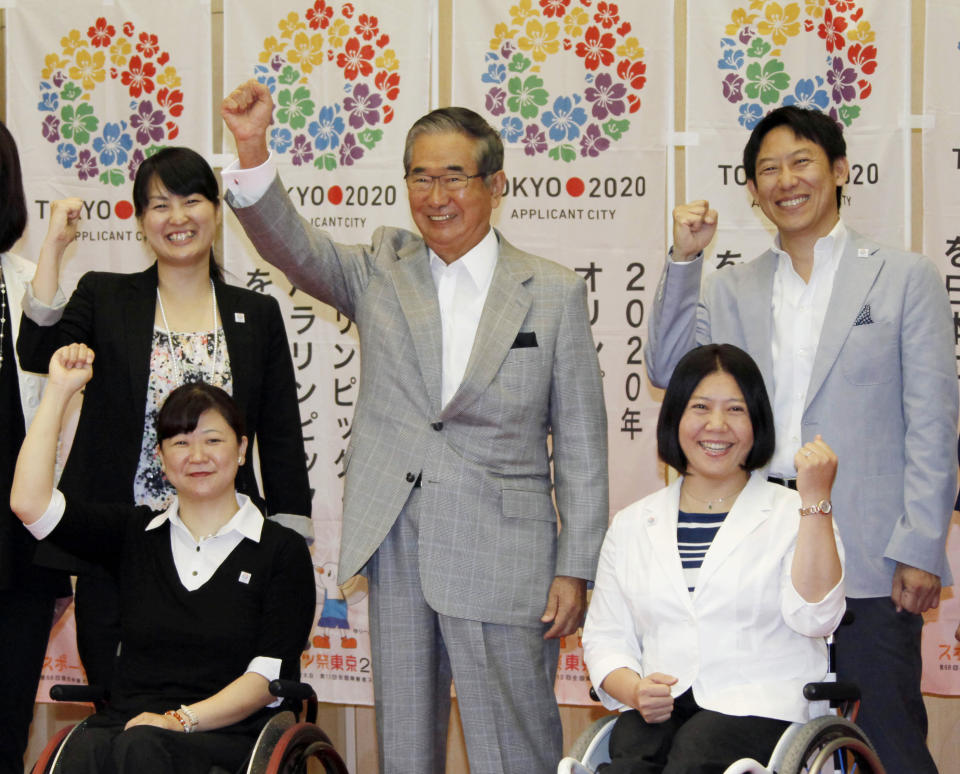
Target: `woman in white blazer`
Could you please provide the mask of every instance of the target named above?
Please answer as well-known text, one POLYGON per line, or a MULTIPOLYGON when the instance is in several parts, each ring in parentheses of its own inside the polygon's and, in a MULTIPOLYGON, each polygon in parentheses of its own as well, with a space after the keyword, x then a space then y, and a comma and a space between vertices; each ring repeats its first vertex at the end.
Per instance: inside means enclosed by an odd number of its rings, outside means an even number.
POLYGON ((766 481, 763 470, 775 449, 772 412, 760 372, 751 357, 735 346, 711 344, 693 350, 680 361, 667 387, 656 433, 660 458, 683 474, 676 482, 617 513, 606 536, 583 635, 584 653, 590 676, 606 708, 622 711, 611 737, 611 761, 605 773, 720 772, 742 756, 765 761, 788 723, 808 719, 810 710, 801 693, 803 683, 823 678, 828 669, 824 636, 834 631, 844 611, 842 550, 831 514, 830 492, 838 461, 821 437, 797 450, 798 493, 766 481))

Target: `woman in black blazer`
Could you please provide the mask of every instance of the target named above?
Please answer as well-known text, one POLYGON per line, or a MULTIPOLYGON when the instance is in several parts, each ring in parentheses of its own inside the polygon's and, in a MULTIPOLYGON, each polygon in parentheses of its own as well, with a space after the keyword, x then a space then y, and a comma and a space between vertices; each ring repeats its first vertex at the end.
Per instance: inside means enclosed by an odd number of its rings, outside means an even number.
MULTIPOLYGON (((271 296, 225 284, 211 251, 220 217, 218 184, 212 170, 200 155, 186 148, 167 148, 145 160, 138 169, 132 193, 139 226, 158 260, 144 272, 129 274, 90 272, 84 275, 64 308, 57 285, 62 252, 75 237, 82 205, 78 199, 55 202, 31 291, 27 293, 17 347, 23 368, 44 372, 54 351, 65 343, 82 342, 97 351, 97 371, 86 388, 75 438, 58 487, 66 494, 90 501, 143 504, 162 509, 173 494, 156 457, 154 420, 166 394, 181 383, 202 380, 227 389, 241 407, 250 438, 258 444, 263 494, 257 484, 250 454, 237 473, 237 490, 251 496, 268 516, 309 535, 310 494, 292 360, 278 303, 271 296)), ((118 637, 113 612, 108 622, 101 619, 117 592, 90 567, 49 550, 46 562, 82 575, 77 588, 78 647, 91 682, 107 684, 118 637)))

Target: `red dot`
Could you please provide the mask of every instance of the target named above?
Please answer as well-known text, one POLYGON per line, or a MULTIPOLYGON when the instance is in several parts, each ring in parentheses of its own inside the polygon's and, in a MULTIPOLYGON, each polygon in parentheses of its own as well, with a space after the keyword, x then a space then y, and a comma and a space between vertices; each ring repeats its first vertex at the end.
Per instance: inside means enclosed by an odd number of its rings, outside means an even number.
POLYGON ((128 219, 133 215, 134 211, 132 203, 123 199, 122 201, 117 202, 114 208, 115 214, 121 219, 128 219))
POLYGON ((585 192, 585 183, 578 177, 570 177, 566 184, 566 189, 568 194, 574 197, 579 197, 585 192))
POLYGON ((343 191, 339 186, 335 185, 329 188, 327 194, 327 198, 330 203, 334 205, 339 205, 343 199, 343 191))

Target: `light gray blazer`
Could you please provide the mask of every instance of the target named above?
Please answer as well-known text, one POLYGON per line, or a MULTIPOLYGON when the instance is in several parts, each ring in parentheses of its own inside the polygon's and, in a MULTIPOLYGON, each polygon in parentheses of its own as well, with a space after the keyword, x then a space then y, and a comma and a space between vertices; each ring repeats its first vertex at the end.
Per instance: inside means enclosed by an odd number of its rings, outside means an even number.
POLYGON ((499 233, 500 253, 462 385, 445 407, 441 407, 441 318, 426 246, 418 235, 396 228, 377 228, 371 245, 341 246, 299 217, 278 177, 254 206, 233 209, 261 256, 276 266, 298 287, 355 320, 360 334, 362 373, 347 457, 339 575, 341 582, 359 571, 380 545, 407 500, 417 476, 422 473, 419 568, 427 602, 445 615, 504 624, 537 625, 554 575, 593 578, 608 516, 606 419, 599 366, 588 319, 585 284, 573 271, 515 249, 499 233), (552 502, 547 437, 551 430, 556 506, 552 502), (562 527, 557 536, 557 509, 562 527))
MULTIPOLYGON (((946 535, 956 494, 958 394, 952 315, 943 280, 934 265, 922 256, 883 247, 848 229, 847 245, 839 263, 815 359, 802 420, 802 441, 809 442, 819 432, 838 454, 839 468, 833 491, 834 512, 846 550, 847 596, 876 597, 889 595, 896 561, 939 575, 944 586, 952 583, 945 553, 946 535)), ((712 342, 731 343, 746 350, 757 361, 771 397, 773 393, 772 330, 772 292, 777 256, 770 250, 751 262, 719 270, 701 284, 702 257, 687 264, 666 263, 655 298, 646 351, 646 368, 653 384, 665 385, 680 357, 695 345, 712 342)))

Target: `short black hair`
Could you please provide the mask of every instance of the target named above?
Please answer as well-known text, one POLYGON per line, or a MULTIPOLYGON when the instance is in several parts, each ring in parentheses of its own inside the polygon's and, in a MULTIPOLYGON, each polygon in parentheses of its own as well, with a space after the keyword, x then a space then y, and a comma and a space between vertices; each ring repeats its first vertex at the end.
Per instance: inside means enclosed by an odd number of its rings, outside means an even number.
POLYGON ((461 133, 475 141, 475 159, 478 165, 477 173, 487 177, 503 169, 504 151, 501 136, 481 115, 467 108, 454 106, 434 110, 418 119, 409 130, 406 137, 403 162, 405 175, 409 174, 414 142, 422 135, 429 134, 461 133))
POLYGON ((0 252, 6 252, 17 242, 25 230, 27 221, 27 208, 23 186, 21 169, 16 142, 6 126, 0 121, 0 203, 0 252))
POLYGON ((169 393, 160 410, 156 420, 157 440, 158 446, 165 440, 180 434, 193 432, 196 428, 200 417, 206 410, 212 410, 221 415, 234 432, 239 443, 245 434, 245 424, 242 412, 232 397, 222 389, 201 381, 182 385, 169 393))
MULTIPOLYGON (((198 193, 219 208, 220 204, 219 188, 215 174, 205 159, 198 153, 187 147, 166 147, 144 160, 138 168, 135 176, 133 190, 133 200, 135 215, 140 220, 149 205, 151 181, 156 177, 170 193, 185 197, 198 193)), ((210 261, 210 273, 213 278, 223 280, 222 272, 216 260, 211 246, 210 261)))
POLYGON ((659 457, 682 474, 687 470, 687 459, 681 448, 679 440, 679 424, 692 394, 701 381, 712 373, 725 372, 733 377, 744 397, 754 436, 753 445, 742 466, 747 471, 759 469, 766 465, 772 457, 775 447, 775 433, 772 410, 761 372, 753 359, 745 351, 731 344, 708 344, 693 349, 680 360, 668 383, 658 419, 656 431, 659 457))
MULTIPOLYGON (((756 161, 763 139, 770 131, 781 126, 786 126, 793 130, 795 136, 812 141, 824 150, 831 168, 836 160, 846 157, 846 145, 841 126, 831 117, 817 110, 788 105, 777 108, 762 118, 752 131, 743 152, 743 165, 747 178, 756 184, 756 161)), ((836 186, 837 207, 839 211, 842 200, 842 186, 836 186)))

